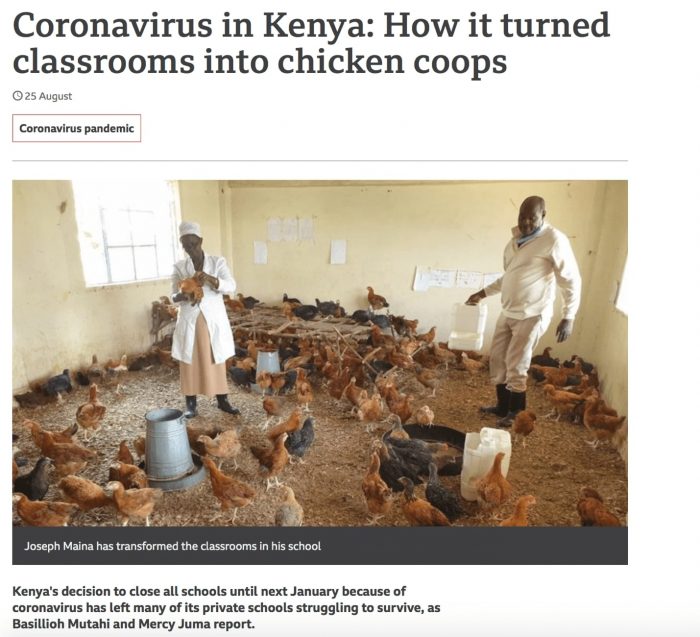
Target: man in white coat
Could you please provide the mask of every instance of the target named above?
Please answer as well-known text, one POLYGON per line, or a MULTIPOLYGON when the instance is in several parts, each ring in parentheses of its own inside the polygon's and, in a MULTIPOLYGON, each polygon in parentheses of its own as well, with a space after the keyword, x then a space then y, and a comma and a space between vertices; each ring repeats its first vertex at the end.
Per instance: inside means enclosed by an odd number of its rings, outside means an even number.
POLYGON ((475 304, 488 296, 501 293, 502 312, 497 322, 490 352, 490 374, 492 383, 496 386, 497 405, 489 407, 481 407, 482 412, 500 416, 499 425, 510 426, 516 414, 526 407, 527 373, 535 346, 551 322, 557 287, 561 290, 563 299, 562 317, 556 329, 557 342, 564 342, 572 333, 574 319, 580 303, 581 280, 576 260, 567 236, 544 221, 546 212, 544 199, 538 196, 532 196, 525 199, 520 206, 517 226, 512 229, 513 237, 504 250, 504 275, 497 280, 469 297, 466 304, 475 304))
POLYGON ((188 257, 176 263, 172 277, 173 302, 179 303, 178 317, 173 336, 172 357, 180 362, 181 389, 186 398, 186 418, 197 416, 197 395, 216 396, 219 409, 234 415, 241 413, 229 403, 225 361, 235 353, 233 336, 223 300, 223 294, 233 295, 236 285, 224 257, 206 255, 202 249, 203 240, 199 223, 183 222, 179 226, 180 241, 188 257), (180 281, 193 277, 202 286, 203 296, 197 303, 188 296, 180 291, 180 281))

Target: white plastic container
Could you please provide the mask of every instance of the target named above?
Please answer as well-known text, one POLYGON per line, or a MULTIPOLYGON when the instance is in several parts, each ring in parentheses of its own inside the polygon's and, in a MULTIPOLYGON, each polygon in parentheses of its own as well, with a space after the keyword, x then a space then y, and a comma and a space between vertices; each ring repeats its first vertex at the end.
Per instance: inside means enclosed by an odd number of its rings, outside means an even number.
POLYGON ((472 350, 478 351, 482 348, 487 316, 487 306, 484 302, 476 305, 466 305, 462 303, 454 304, 452 319, 452 329, 449 336, 448 345, 449 349, 472 350))
POLYGON ((466 434, 463 458, 463 466, 461 476, 461 493, 464 499, 472 501, 477 500, 476 484, 491 468, 497 453, 502 452, 506 455, 502 460, 501 469, 502 473, 505 478, 508 472, 511 453, 511 439, 509 431, 487 427, 483 427, 479 433, 470 433, 466 434))

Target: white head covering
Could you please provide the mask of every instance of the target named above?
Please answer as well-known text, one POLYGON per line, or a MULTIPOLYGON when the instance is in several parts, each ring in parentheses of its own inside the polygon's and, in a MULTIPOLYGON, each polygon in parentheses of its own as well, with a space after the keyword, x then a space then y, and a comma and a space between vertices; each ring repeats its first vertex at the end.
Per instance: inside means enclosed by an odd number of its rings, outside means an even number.
POLYGON ((179 227, 179 236, 181 237, 187 235, 194 235, 202 238, 201 230, 199 224, 195 222, 183 221, 179 227))

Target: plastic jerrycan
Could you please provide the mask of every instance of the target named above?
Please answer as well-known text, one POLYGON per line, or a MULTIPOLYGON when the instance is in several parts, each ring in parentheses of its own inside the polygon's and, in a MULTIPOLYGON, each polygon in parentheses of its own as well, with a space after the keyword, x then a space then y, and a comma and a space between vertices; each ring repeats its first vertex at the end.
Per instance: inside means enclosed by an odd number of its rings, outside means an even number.
POLYGON ((472 501, 477 500, 476 483, 491 469, 496 454, 502 451, 505 455, 501 465, 502 475, 507 477, 511 453, 511 438, 509 432, 499 429, 484 427, 480 431, 466 434, 463 458, 463 464, 461 476, 461 493, 464 499, 472 501))

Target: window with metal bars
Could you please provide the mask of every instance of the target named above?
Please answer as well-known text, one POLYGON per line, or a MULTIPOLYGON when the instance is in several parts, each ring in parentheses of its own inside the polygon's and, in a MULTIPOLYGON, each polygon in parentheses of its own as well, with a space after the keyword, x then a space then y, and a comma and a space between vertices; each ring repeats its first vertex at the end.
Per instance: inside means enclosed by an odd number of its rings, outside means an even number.
POLYGON ((163 181, 118 182, 74 181, 73 185, 82 261, 86 285, 93 286, 151 280, 170 276, 177 251, 177 240, 178 200, 176 183, 163 181))

